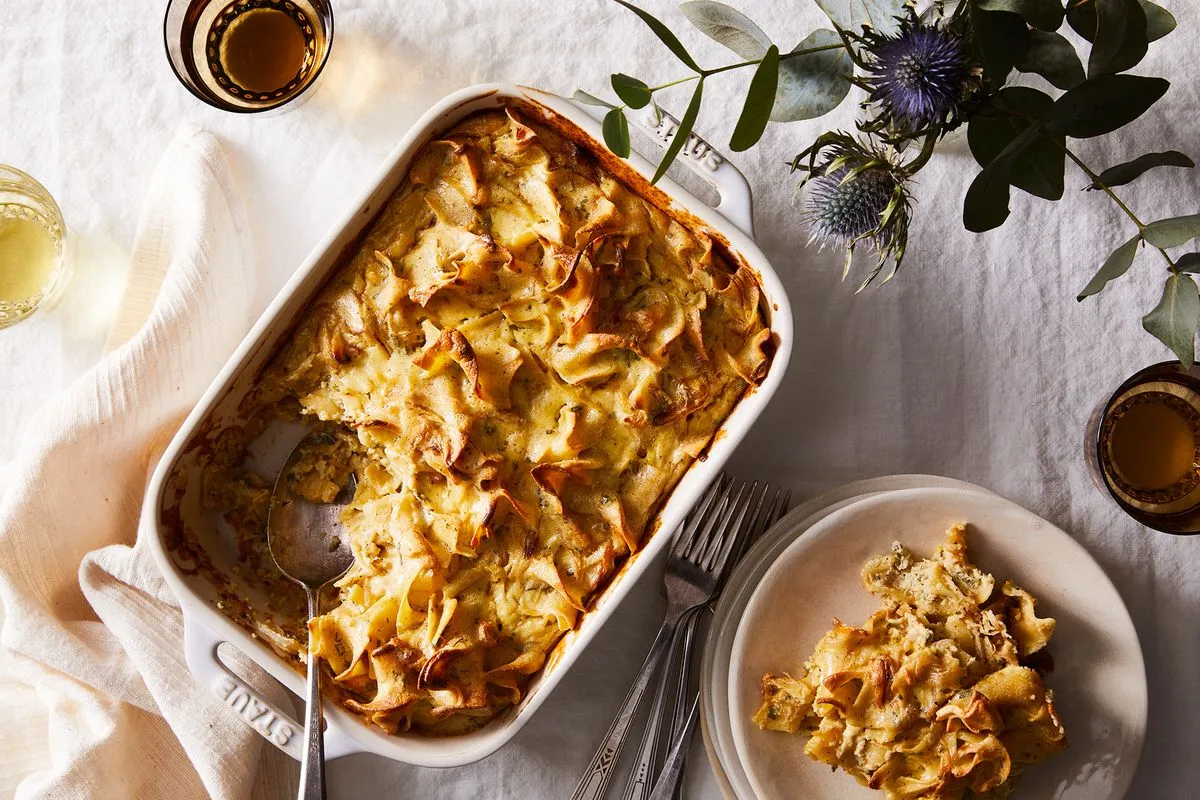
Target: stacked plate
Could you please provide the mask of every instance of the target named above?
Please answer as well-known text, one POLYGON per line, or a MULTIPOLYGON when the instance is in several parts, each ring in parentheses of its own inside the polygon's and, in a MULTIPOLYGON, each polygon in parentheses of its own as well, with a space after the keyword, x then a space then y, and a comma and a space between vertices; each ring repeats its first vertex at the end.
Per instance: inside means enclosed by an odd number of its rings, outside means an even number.
POLYGON ((795 508, 761 539, 742 562, 724 591, 703 656, 701 679, 704 741, 712 766, 726 796, 745 800, 801 797, 876 800, 882 795, 803 755, 803 739, 757 728, 750 720, 758 706, 760 678, 766 671, 797 673, 835 616, 850 624, 864 621, 879 605, 862 587, 859 575, 863 562, 900 541, 920 555, 931 555, 953 523, 970 522, 968 542, 972 560, 1002 578, 1009 578, 1038 598, 1038 613, 1056 618, 1059 624, 1050 647, 1056 665, 1046 681, 1056 693, 1056 705, 1068 733, 1070 749, 1029 770, 1021 779, 1021 797, 1073 800, 1116 800, 1124 795, 1135 772, 1145 734, 1147 693, 1142 655, 1130 616, 1111 582, 1087 552, 1065 532, 1011 502, 974 485, 943 478, 907 475, 874 479, 844 486, 795 508))

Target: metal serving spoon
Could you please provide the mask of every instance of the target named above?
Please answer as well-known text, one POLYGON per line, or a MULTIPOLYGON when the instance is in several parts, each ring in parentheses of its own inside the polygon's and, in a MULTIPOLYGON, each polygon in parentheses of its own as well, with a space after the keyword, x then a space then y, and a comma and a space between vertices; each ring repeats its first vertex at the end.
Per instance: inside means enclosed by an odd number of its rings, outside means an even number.
MULTIPOLYGON (((319 603, 321 589, 347 572, 354 560, 340 521, 341 512, 354 496, 355 481, 353 475, 331 503, 315 503, 293 494, 291 482, 288 477, 308 446, 328 444, 334 440, 326 434, 312 433, 301 440, 288 457, 275 484, 268 514, 268 542, 272 557, 283 574, 302 586, 307 594, 308 620, 320 614, 319 603)), ((306 747, 300 773, 299 800, 325 800, 324 756, 319 662, 311 655, 311 643, 307 669, 306 747)))

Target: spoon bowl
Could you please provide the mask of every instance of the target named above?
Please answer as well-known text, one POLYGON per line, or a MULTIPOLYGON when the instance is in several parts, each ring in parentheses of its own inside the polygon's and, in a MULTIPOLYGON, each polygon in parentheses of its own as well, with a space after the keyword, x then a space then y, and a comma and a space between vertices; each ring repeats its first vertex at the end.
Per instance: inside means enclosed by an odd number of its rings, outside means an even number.
POLYGON ((353 564, 354 558, 340 520, 343 509, 352 500, 356 486, 353 474, 329 502, 317 502, 303 495, 304 481, 298 479, 297 468, 305 458, 334 443, 333 437, 323 433, 311 433, 303 438, 290 453, 274 486, 268 516, 268 543, 271 554, 280 570, 289 578, 305 587, 318 588, 342 576, 353 564))

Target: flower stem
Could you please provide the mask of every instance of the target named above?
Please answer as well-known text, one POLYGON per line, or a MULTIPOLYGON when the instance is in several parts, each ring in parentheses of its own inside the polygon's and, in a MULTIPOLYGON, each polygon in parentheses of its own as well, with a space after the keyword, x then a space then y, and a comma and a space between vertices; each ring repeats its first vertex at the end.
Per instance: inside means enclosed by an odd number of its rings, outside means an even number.
POLYGON ((699 74, 695 74, 657 86, 648 88, 648 91, 652 94, 661 90, 685 83, 696 80, 702 76, 699 74))
MULTIPOLYGON (((780 61, 804 55, 846 48, 845 43, 839 43, 798 50, 780 55, 780 61)), ((723 72, 760 64, 761 58, 728 65, 709 70, 702 70, 700 74, 706 77, 723 72)))
MULTIPOLYGON (((1114 202, 1134 223, 1137 227, 1139 234, 1143 233, 1146 226, 1139 218, 1117 195, 1110 187, 1100 181, 1099 175, 1085 163, 1063 143, 1056 141, 1063 151, 1076 165, 1082 171, 1091 179, 1094 185, 1102 189, 1114 202)), ((1155 247, 1166 262, 1171 272, 1178 273, 1176 265, 1167 252, 1162 247, 1155 247)))
POLYGON ((930 131, 926 136, 919 154, 910 162, 904 165, 904 170, 910 175, 914 174, 922 168, 923 168, 933 155, 937 141, 938 135, 938 131, 930 131))
MULTIPOLYGON (((762 59, 756 59, 728 65, 709 70, 703 70, 692 75, 649 88, 648 91, 652 94, 665 89, 707 77, 711 75, 759 64, 762 59)), ((839 43, 803 49, 780 55, 780 61, 799 56, 840 49, 845 49, 845 44, 839 43)))

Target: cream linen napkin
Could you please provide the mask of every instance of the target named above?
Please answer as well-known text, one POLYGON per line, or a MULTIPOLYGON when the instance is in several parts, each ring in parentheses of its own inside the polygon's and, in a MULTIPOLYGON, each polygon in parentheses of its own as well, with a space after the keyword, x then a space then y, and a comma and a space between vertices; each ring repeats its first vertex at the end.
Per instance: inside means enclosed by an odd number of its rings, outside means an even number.
MULTIPOLYGON (((253 285, 250 242, 225 159, 211 135, 189 128, 175 136, 154 176, 139 227, 130 274, 138 289, 162 281, 152 313, 137 333, 65 392, 28 432, 6 478, 0 506, 0 603, 4 612, 0 645, 0 702, 8 719, 0 721, 0 773, 10 776, 16 798, 239 798, 288 794, 296 768, 190 677, 182 653, 182 621, 177 606, 136 527, 148 472, 169 437, 247 329, 253 285)), ((241 668, 245 677, 279 703, 281 691, 264 674, 241 668)))

